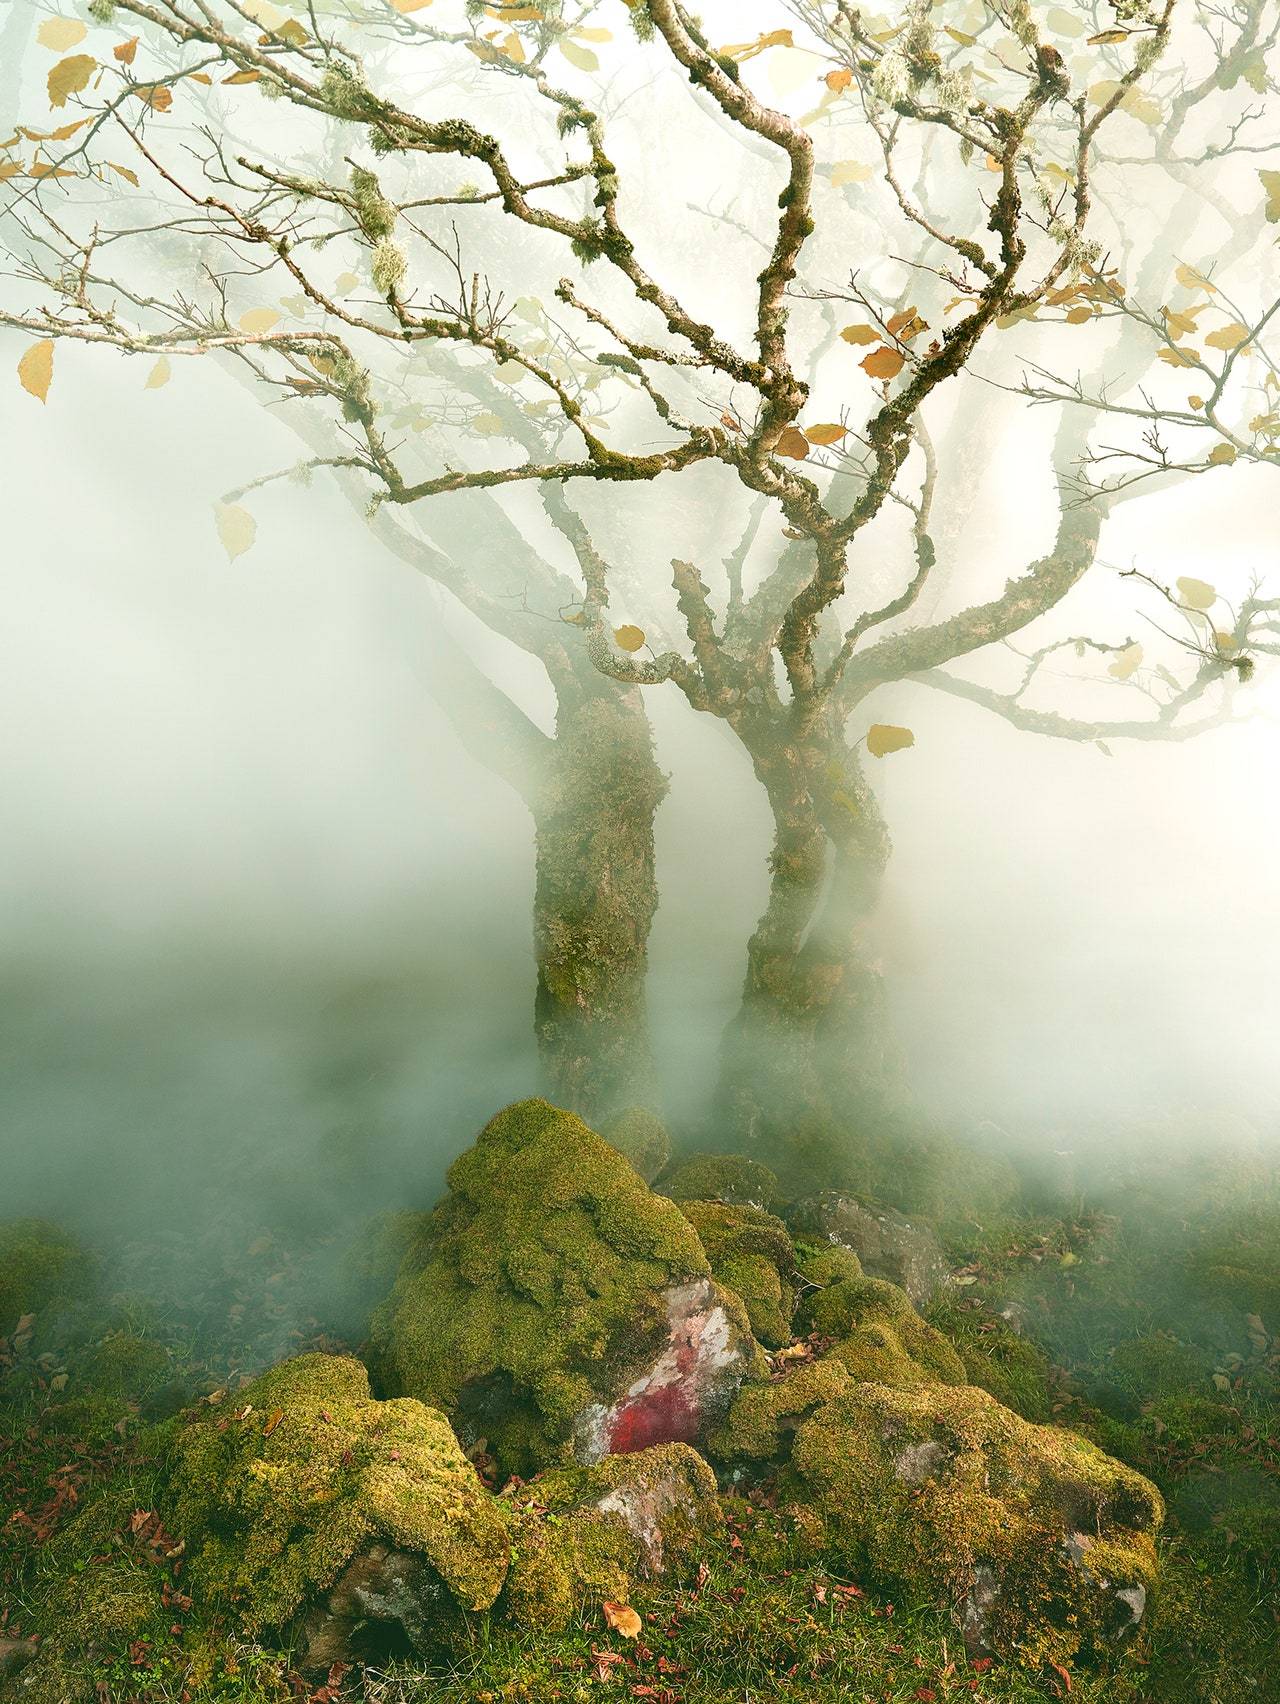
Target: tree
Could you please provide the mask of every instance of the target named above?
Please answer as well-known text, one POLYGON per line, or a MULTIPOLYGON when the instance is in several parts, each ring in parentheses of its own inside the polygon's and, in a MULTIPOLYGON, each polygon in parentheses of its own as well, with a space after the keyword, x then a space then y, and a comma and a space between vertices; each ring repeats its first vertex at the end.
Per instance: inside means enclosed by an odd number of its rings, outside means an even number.
MULTIPOLYGON (((38 338, 23 359, 34 390, 46 390, 57 340, 101 342, 153 357, 229 352, 258 379, 338 430, 308 461, 371 493, 376 521, 456 493, 495 493, 527 536, 529 486, 573 555, 582 585, 567 603, 553 574, 536 585, 530 619, 580 691, 589 665, 609 705, 666 682, 725 725, 745 748, 775 818, 768 905, 748 945, 743 1005, 728 1038, 721 1106, 736 1141, 768 1143, 893 1097, 896 1077, 879 976, 858 948, 891 844, 863 764, 911 743, 909 730, 866 720, 872 693, 907 679, 974 700, 1028 729, 1070 738, 1178 736, 1221 719, 1275 606, 1251 593, 1184 683, 1148 680, 1132 641, 1050 640, 1027 655, 1021 683, 1008 691, 947 673, 943 665, 1009 641, 1062 602, 1096 562, 1104 517, 1130 494, 1083 478, 1101 386, 1134 384, 1150 359, 1121 269, 1103 255, 1112 238, 1134 264, 1122 200, 1126 157, 1103 143, 1136 123, 1175 140, 1155 162, 1172 172, 1177 135, 1220 88, 1222 67, 1272 46, 1257 6, 1195 15, 1208 43, 1177 37, 1174 6, 1124 0, 1106 28, 1091 9, 1038 15, 1022 0, 941 10, 913 0, 895 21, 866 18, 842 0, 798 0, 764 10, 790 23, 718 50, 677 0, 619 0, 641 41, 604 94, 583 92, 611 30, 560 4, 472 4, 454 29, 427 24, 412 0, 304 21, 268 6, 120 0, 109 16, 147 33, 118 43, 91 98, 98 57, 74 53, 51 72, 50 95, 85 105, 86 115, 53 133, 69 146, 55 169, 94 182, 119 173, 157 198, 156 217, 105 237, 88 215, 51 208, 44 174, 23 191, 21 266, 35 298, 0 318, 38 338), (1088 340, 1093 383, 1040 399, 1064 405, 1047 488, 1055 513, 1021 576, 955 614, 910 625, 951 565, 938 559, 974 493, 959 484, 974 407, 1016 359, 1046 373, 1064 335, 1088 340), (662 620, 612 625, 621 579, 609 537, 649 491, 648 528, 678 543, 690 514, 671 490, 749 514, 715 589, 682 550, 670 560, 679 640, 656 651, 662 620), (653 71, 659 91, 687 78, 705 182, 714 187, 718 149, 747 184, 748 210, 720 209, 712 242, 681 250, 670 191, 628 198, 628 171, 642 176, 646 137, 634 80, 653 71), (1110 680, 1148 692, 1147 717, 1068 718, 1028 699, 1064 646, 1111 654, 1110 680), (272 101, 252 154, 207 128, 195 154, 182 154, 169 128, 192 83, 218 76, 217 99, 272 101), (445 451, 395 438, 396 413, 427 385, 466 400, 473 436, 445 451), (114 259, 176 235, 179 249, 218 256, 200 288, 154 294, 146 264, 114 259), (796 115, 757 93, 751 66, 804 57, 814 110, 796 115), (245 293, 285 287, 298 312, 290 326, 245 293), (373 288, 329 275, 330 254, 361 256, 373 288), (853 240, 867 247, 852 277, 835 284, 853 240), (137 169, 106 157, 108 136, 128 144, 137 169), (870 152, 876 164, 830 155, 818 142, 870 152)), ((1135 301, 1156 288, 1178 242, 1197 237, 1203 196, 1178 159, 1180 237, 1148 230, 1135 301)), ((578 839, 576 792, 558 813, 568 843, 578 839)), ((599 859, 571 865, 573 882, 602 883, 599 859)), ((224 527, 245 528, 238 501, 223 511, 224 527)))

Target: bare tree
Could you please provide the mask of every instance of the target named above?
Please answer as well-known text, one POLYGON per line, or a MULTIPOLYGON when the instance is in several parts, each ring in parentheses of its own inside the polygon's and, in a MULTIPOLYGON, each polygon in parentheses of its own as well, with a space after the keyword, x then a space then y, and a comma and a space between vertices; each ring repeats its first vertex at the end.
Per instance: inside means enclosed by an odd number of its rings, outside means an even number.
MULTIPOLYGON (((1105 515, 1130 493, 1084 481, 1099 388, 1126 363, 1140 367, 1142 318, 1102 241, 1123 237, 1103 142, 1148 106, 1167 129, 1203 79, 1175 37, 1173 4, 1082 8, 1072 63, 1023 0, 940 9, 912 0, 895 21, 867 19, 844 0, 802 0, 772 9, 789 24, 719 50, 677 0, 619 0, 646 49, 627 65, 693 85, 691 122, 756 185, 745 218, 724 209, 692 284, 664 201, 633 203, 614 143, 636 149, 637 101, 604 104, 578 91, 608 30, 563 4, 469 6, 457 29, 427 25, 411 5, 324 21, 230 0, 103 0, 97 15, 146 34, 55 66, 49 90, 86 111, 59 132, 58 170, 22 184, 14 217, 21 298, 0 320, 38 338, 23 358, 30 389, 46 391, 58 340, 104 343, 156 359, 227 352, 264 386, 326 422, 309 466, 361 484, 395 549, 411 536, 386 517, 448 494, 490 492, 515 505, 529 486, 572 553, 581 584, 566 603, 553 571, 518 612, 430 570, 497 629, 537 652, 561 691, 631 717, 634 689, 672 682, 694 708, 722 719, 747 752, 775 819, 768 905, 749 943, 742 1009, 731 1030, 721 1102, 738 1141, 776 1144, 802 1120, 832 1121, 893 1091, 893 1057, 879 976, 858 947, 890 849, 863 761, 910 742, 907 730, 864 722, 872 692, 908 679, 972 699, 1031 729, 1072 738, 1177 736, 1217 721, 1273 607, 1251 595, 1183 682, 1148 681, 1128 639, 1037 643, 1009 691, 946 674, 946 663, 1009 641, 1064 600, 1096 561, 1105 515), (1065 325, 1090 340, 1091 383, 1067 397, 1051 460, 1057 514, 1028 516, 1037 538, 1021 575, 959 613, 910 625, 940 577, 937 514, 973 503, 932 440, 958 391, 944 454, 979 396, 1004 381, 979 366, 993 334, 1035 351, 1065 325), (653 649, 654 623, 613 625, 620 576, 599 499, 613 489, 618 512, 651 487, 660 505, 651 530, 670 538, 679 642, 653 649), (1114 655, 1111 676, 1147 693, 1145 714, 1090 722, 1034 707, 1029 697, 1065 645, 1114 655), (747 528, 717 568, 688 561, 669 475, 717 481, 751 508, 747 528), (178 138, 170 120, 192 79, 216 79, 270 104, 261 148, 232 150, 214 125, 178 138), (429 386, 483 407, 455 446, 398 436, 392 407, 429 386), (817 106, 798 116, 765 102, 742 67, 775 52, 810 56, 817 106), (863 350, 855 395, 815 422, 810 405, 830 343, 863 350), (89 191, 115 174, 144 185, 154 212, 100 223, 89 191), (181 290, 156 285, 145 246, 162 232, 203 267, 181 290), (815 139, 872 152, 866 210, 850 214, 849 163, 819 152, 815 139), (520 318, 528 280, 554 279, 555 332, 520 318), (459 63, 478 74, 469 117, 435 115, 459 63), (297 322, 242 305, 256 289, 292 290, 297 322), (329 256, 355 253, 372 281, 332 277, 329 256), (342 169, 316 170, 335 122, 343 140, 342 169), (832 267, 854 231, 862 250, 849 278, 832 267)), ((613 810, 630 770, 616 728, 584 722, 584 746, 550 814, 566 847, 580 841, 580 777, 603 761, 620 789, 596 788, 613 810)), ((1220 69, 1242 39, 1271 44, 1247 6, 1195 49, 1220 69)), ((566 881, 602 891, 604 860, 565 854, 566 881)), ((237 499, 221 517, 234 542, 248 521, 237 499)), ((1194 237, 1200 207, 1190 186, 1184 220, 1194 237)))

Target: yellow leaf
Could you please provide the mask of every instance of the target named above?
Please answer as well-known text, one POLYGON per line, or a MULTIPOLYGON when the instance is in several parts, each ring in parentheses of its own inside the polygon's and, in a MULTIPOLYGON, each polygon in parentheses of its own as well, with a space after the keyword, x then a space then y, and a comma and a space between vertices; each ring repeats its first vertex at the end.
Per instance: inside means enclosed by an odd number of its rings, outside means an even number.
POLYGON ((1231 322, 1206 336, 1205 341, 1207 346, 1228 351, 1234 350, 1248 341, 1249 335, 1248 329, 1238 322, 1231 322))
POLYGON ((843 341, 856 345, 862 345, 880 342, 882 334, 876 329, 867 324, 857 324, 844 327, 839 334, 843 341))
POLYGON ((847 68, 840 68, 827 73, 824 80, 828 88, 834 93, 839 93, 849 86, 852 81, 852 71, 847 68))
POLYGON ((344 272, 338 276, 334 283, 334 291, 338 294, 347 294, 358 286, 359 282, 357 275, 351 272, 344 272))
POLYGON ((886 344, 866 356, 859 365, 874 379, 887 381, 895 377, 901 370, 905 363, 905 356, 886 344))
POLYGON ((1216 287, 1201 273, 1195 268, 1187 264, 1183 263, 1177 266, 1175 274, 1178 282, 1185 288, 1193 290, 1200 289, 1216 294, 1216 287))
POLYGON ((39 44, 55 52, 64 52, 80 43, 87 35, 87 26, 79 20, 55 17, 44 20, 36 34, 39 44))
POLYGON ((262 74, 260 70, 254 69, 246 69, 234 73, 222 80, 223 86, 247 84, 258 81, 262 74))
POLYGON ((270 1414, 263 1428, 263 1438, 269 1438, 284 1418, 284 1413, 282 1409, 276 1408, 270 1414))
POLYGON ((516 31, 510 30, 501 44, 501 48, 505 55, 514 63, 523 64, 526 57, 522 41, 516 31))
POLYGON ((834 163, 831 169, 831 182, 834 187, 840 187, 846 184, 866 182, 874 176, 874 168, 851 160, 834 163))
POLYGON ((1062 37, 1074 38, 1084 33, 1085 25, 1080 18, 1062 8, 1053 8, 1046 14, 1046 21, 1050 29, 1056 34, 1062 37))
POLYGON ((1265 217, 1268 222, 1280 222, 1280 169, 1260 169, 1258 174, 1267 198, 1265 209, 1265 217))
POLYGON ((139 182, 137 175, 130 169, 116 163, 108 161, 107 164, 116 172, 134 186, 137 187, 139 182))
POLYGON ((1065 317, 1065 323, 1073 325, 1085 323, 1093 317, 1093 309, 1086 306, 1078 306, 1069 310, 1065 317))
POLYGON ((591 28, 581 27, 574 29, 573 34, 576 39, 594 42, 604 42, 612 39, 612 32, 606 28, 591 28))
POLYGON ((557 44, 564 57, 577 68, 586 72, 592 72, 599 69, 599 57, 589 48, 583 46, 567 38, 561 38, 557 44))
POLYGON ((402 15, 407 15, 422 9, 431 4, 433 0, 390 0, 393 9, 402 15))
POLYGON ((1177 581, 1177 587, 1184 603, 1187 607, 1198 610, 1208 610, 1217 600, 1216 589, 1208 583, 1192 577, 1180 577, 1177 581))
POLYGON ((161 388, 168 383, 171 377, 171 366, 167 357, 161 356, 153 366, 147 378, 144 388, 149 390, 161 388))
POLYGON ((22 356, 16 369, 23 388, 42 402, 46 401, 52 377, 54 352, 54 340, 46 339, 33 344, 22 356))
POLYGON ((1158 359, 1174 367, 1194 366, 1198 359, 1198 352, 1194 350, 1180 350, 1171 346, 1161 347, 1157 354, 1158 359))
POLYGON ((1208 464, 1213 465, 1231 465, 1237 458, 1237 451, 1232 444, 1224 442, 1216 446, 1208 457, 1208 464))
POLYGON ((638 1613, 628 1605, 609 1600, 605 1600, 602 1606, 604 1617, 609 1627, 626 1638, 633 1639, 637 1637, 643 1626, 642 1620, 638 1613))
POLYGON ((615 629, 613 634, 614 640, 618 647, 625 652, 632 653, 639 651, 645 645, 646 639, 644 631, 636 625, 625 624, 615 629))
POLYGON ((1188 406, 1194 410, 1201 410, 1205 405, 1205 399, 1199 395, 1193 394, 1188 396, 1188 406))
POLYGON ((914 734, 909 728, 885 724, 873 724, 868 730, 866 738, 869 753, 878 758, 914 745, 914 734))
POLYGON ((164 84, 152 84, 150 85, 140 85, 131 92, 137 96, 152 110, 159 112, 167 112, 173 105, 173 96, 171 88, 164 84))
POLYGON ((1127 680, 1134 674, 1142 662, 1144 653, 1141 643, 1134 642, 1124 648, 1109 666, 1108 673, 1118 680, 1127 680))
POLYGON ((807 458, 810 446, 806 435, 792 424, 784 429, 773 451, 775 455, 800 460, 807 458))
POLYGON ((1129 32, 1122 29, 1107 29, 1088 38, 1087 45, 1094 46, 1119 44, 1125 42, 1128 38, 1129 32))
POLYGON ((231 562, 251 548, 256 537, 256 521, 249 511, 239 505, 219 503, 214 507, 218 536, 231 562))
POLYGON ((473 430, 483 435, 495 435, 504 432, 504 423, 501 416, 491 411, 486 411, 477 415, 472 419, 471 424, 473 430))
POLYGON ((81 54, 71 56, 59 61, 48 74, 47 84, 49 103, 51 107, 63 107, 70 95, 81 92, 87 85, 97 66, 97 60, 91 55, 81 54))
POLYGON ((278 322, 280 317, 274 308, 260 307, 249 310, 242 314, 237 322, 241 330, 252 335, 268 333, 278 322))
POLYGON ((805 435, 811 444, 821 447, 837 443, 847 432, 847 427, 837 424, 818 424, 804 428, 805 435))
POLYGON ((308 36, 304 27, 298 20, 289 18, 272 32, 276 37, 289 43, 300 46, 305 45, 308 40, 308 36))

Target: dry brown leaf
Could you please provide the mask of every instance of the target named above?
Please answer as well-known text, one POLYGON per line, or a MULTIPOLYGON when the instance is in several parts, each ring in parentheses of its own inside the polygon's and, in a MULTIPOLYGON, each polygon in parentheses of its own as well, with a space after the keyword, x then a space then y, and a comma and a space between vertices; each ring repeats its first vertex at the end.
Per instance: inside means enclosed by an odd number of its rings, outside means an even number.
POLYGON ((792 424, 784 429, 774 449, 773 454, 791 459, 802 460, 807 457, 810 445, 806 435, 792 424))
POLYGON ((113 58, 122 63, 131 64, 135 58, 139 39, 136 35, 125 42, 118 45, 113 49, 113 58))
POLYGON ((606 1599, 602 1606, 604 1617, 610 1628, 626 1638, 633 1639, 637 1637, 643 1626, 641 1617, 631 1606, 606 1599))

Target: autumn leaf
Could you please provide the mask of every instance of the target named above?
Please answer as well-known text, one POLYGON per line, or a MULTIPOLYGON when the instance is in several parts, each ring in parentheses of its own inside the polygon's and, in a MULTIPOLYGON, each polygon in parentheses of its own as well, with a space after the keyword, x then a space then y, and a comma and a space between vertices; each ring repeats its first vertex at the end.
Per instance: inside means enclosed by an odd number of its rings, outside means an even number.
POLYGON ((431 4, 433 0, 390 0, 393 9, 402 15, 407 15, 422 9, 431 4))
POLYGON ((137 85, 131 92, 139 98, 152 110, 158 112, 166 112, 172 107, 173 101, 172 89, 164 84, 137 85))
POLYGON ((1175 275, 1178 282, 1185 288, 1193 290, 1199 289, 1212 293, 1216 293, 1216 287, 1201 273, 1195 268, 1185 263, 1177 265, 1175 275))
POLYGON ((1192 577, 1180 577, 1177 581, 1177 587, 1185 605, 1190 608, 1198 610, 1208 610, 1217 600, 1216 589, 1208 583, 1192 577))
POLYGON ((914 733, 908 728, 885 724, 874 724, 868 729, 866 740, 868 750, 872 756, 879 758, 896 751, 911 747, 915 744, 914 733))
POLYGON ((277 1408, 272 1411, 263 1428, 263 1438, 269 1438, 284 1418, 283 1409, 277 1408))
POLYGON ((870 325, 864 324, 856 324, 844 327, 839 334, 843 341, 856 345, 862 345, 880 342, 882 334, 870 325))
POLYGON ((1235 350, 1248 341, 1250 335, 1248 329, 1242 324, 1233 321, 1206 336, 1205 341, 1207 346, 1228 351, 1235 350))
POLYGON ((871 378, 879 380, 891 380, 901 371, 905 363, 905 355, 885 344, 869 354, 858 364, 871 378))
POLYGON ((70 95, 81 92, 87 85, 97 66, 97 60, 92 55, 81 54, 70 56, 59 61, 48 74, 47 83, 49 103, 51 107, 63 107, 70 95))
POLYGON ((248 310, 240 316, 238 323, 240 330, 252 335, 264 334, 270 331, 279 321, 280 315, 273 309, 266 306, 248 310))
POLYGON ((1122 29, 1107 29, 1088 38, 1087 45, 1093 46, 1121 44, 1128 39, 1129 32, 1122 29))
POLYGON ((599 57, 590 49, 568 38, 561 38, 557 45, 565 58, 578 69, 588 72, 596 71, 599 67, 599 57))
POLYGON ((847 428, 841 424, 828 423, 809 426, 804 429, 805 435, 811 445, 823 447, 837 443, 847 432, 847 428))
POLYGON ((122 63, 131 64, 135 58, 139 39, 136 35, 125 42, 118 45, 113 49, 113 58, 122 63))
POLYGON ((52 377, 54 352, 54 340, 46 339, 33 344, 22 356, 16 369, 23 388, 42 402, 46 401, 52 377))
POLYGON ((625 652, 634 653, 640 650, 646 642, 646 637, 643 629, 631 624, 625 624, 615 629, 613 635, 616 645, 625 652))
POLYGON ((1134 674, 1142 662, 1144 653, 1141 643, 1134 642, 1124 648, 1109 666, 1108 671, 1110 675, 1119 680, 1127 680, 1134 674))
POLYGON ((161 356, 153 366, 143 387, 149 390, 161 388, 168 383, 171 377, 171 366, 167 357, 161 356))
POLYGON ((847 184, 865 182, 872 178, 874 171, 872 167, 855 161, 841 161, 833 164, 831 171, 831 182, 833 187, 841 187, 847 184))
POLYGON ((628 1605, 605 1599, 602 1608, 605 1620, 611 1629, 630 1639, 636 1638, 642 1629, 642 1619, 636 1611, 628 1605))
POLYGON ((809 441, 805 434, 793 425, 789 425, 783 432, 774 448, 773 454, 801 461, 807 457, 810 446, 809 441))
POLYGON ((1175 367, 1195 366, 1199 358, 1198 351, 1192 350, 1180 350, 1171 346, 1161 347, 1157 354, 1159 360, 1175 367))
POLYGON ((79 20, 55 17, 47 19, 40 26, 36 38, 39 44, 55 52, 65 52, 82 41, 87 33, 87 26, 79 20))
POLYGON ((847 68, 841 68, 827 73, 824 80, 828 88, 834 93, 840 93, 852 83, 852 71, 847 68))
POLYGON ((1268 222, 1280 222, 1280 169, 1260 169, 1258 174, 1267 198, 1265 209, 1265 216, 1268 222))
POLYGON ((138 186, 139 180, 136 173, 130 169, 114 162, 107 161, 107 165, 134 186, 138 186))
POLYGON ((218 534, 229 560, 233 561, 252 547, 256 537, 256 522, 253 516, 240 505, 219 503, 215 507, 215 516, 218 534))
POLYGON ((1213 449, 1208 458, 1208 465, 1230 465, 1237 460, 1237 451, 1232 444, 1223 442, 1218 445, 1213 449))
POLYGON ((895 314, 886 322, 888 331, 891 335, 907 341, 929 327, 920 317, 916 308, 912 306, 895 314))

